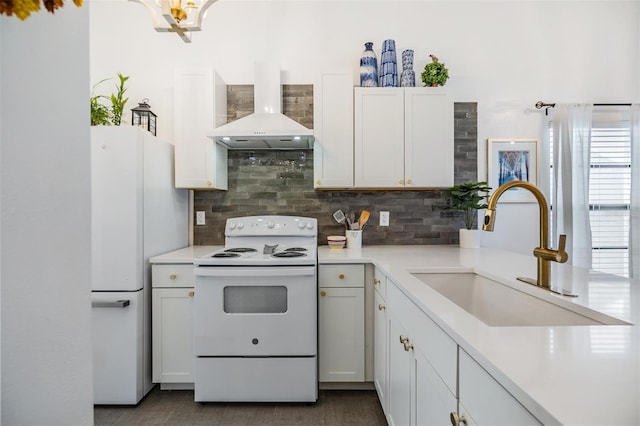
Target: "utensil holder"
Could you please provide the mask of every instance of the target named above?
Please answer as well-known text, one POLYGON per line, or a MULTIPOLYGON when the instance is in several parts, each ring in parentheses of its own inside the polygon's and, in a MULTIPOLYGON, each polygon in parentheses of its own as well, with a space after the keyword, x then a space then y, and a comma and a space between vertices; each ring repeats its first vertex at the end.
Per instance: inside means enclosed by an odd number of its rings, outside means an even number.
POLYGON ((353 248, 357 249, 362 247, 362 230, 346 230, 346 237, 347 249, 351 249, 353 248))

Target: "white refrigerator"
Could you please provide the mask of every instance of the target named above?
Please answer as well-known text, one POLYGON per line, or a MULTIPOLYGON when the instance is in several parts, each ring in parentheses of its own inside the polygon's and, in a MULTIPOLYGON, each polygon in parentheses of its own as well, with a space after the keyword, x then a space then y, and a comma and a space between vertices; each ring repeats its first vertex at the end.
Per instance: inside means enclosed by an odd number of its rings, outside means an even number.
POLYGON ((151 270, 148 258, 188 245, 188 192, 174 188, 174 175, 173 146, 160 140, 145 130, 129 126, 111 127, 100 126, 91 128, 92 230, 92 322, 93 342, 94 404, 137 404, 151 388, 151 270))

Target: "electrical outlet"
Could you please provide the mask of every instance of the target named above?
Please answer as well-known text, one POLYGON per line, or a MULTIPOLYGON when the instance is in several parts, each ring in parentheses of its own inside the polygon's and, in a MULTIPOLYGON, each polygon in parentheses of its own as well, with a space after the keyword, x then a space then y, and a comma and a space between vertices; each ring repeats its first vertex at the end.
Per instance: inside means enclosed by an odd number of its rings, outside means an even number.
POLYGON ((379 226, 389 226, 390 216, 390 212, 388 211, 380 211, 379 217, 380 216, 379 222, 379 226))
POLYGON ((196 225, 205 225, 205 211, 197 211, 196 214, 196 225))

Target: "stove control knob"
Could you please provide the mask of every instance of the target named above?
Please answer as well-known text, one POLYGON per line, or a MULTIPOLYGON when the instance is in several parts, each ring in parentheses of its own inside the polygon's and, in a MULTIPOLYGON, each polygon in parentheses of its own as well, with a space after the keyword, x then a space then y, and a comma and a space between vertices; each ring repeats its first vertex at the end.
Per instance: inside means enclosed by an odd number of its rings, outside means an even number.
POLYGON ((273 221, 269 221, 267 224, 267 226, 270 230, 271 229, 275 228, 275 223, 273 221))
POLYGON ((300 229, 304 229, 305 227, 305 223, 301 221, 299 223, 298 221, 298 226, 300 229))
POLYGON ((230 222, 229 227, 232 230, 236 228, 236 226, 235 222, 230 222))
POLYGON ((243 222, 239 222, 237 226, 239 230, 243 229, 245 225, 244 224, 243 222))
POLYGON ((314 227, 314 226, 312 222, 308 222, 306 225, 306 228, 309 229, 313 229, 314 227))

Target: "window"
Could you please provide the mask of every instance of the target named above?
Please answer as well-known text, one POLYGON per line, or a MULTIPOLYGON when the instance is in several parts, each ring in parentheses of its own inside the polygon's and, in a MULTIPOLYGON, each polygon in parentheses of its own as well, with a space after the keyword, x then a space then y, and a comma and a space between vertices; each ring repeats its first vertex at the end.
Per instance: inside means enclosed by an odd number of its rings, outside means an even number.
MULTIPOLYGON (((630 116, 628 107, 601 107, 595 106, 593 112, 590 157, 589 198, 590 222, 592 237, 592 269, 599 271, 629 277, 628 254, 631 182, 631 153, 630 116)), ((550 129, 550 162, 553 169, 553 135, 550 129)), ((553 171, 551 170, 550 180, 553 188, 553 171)))

